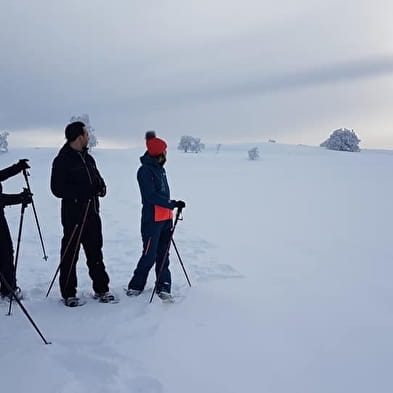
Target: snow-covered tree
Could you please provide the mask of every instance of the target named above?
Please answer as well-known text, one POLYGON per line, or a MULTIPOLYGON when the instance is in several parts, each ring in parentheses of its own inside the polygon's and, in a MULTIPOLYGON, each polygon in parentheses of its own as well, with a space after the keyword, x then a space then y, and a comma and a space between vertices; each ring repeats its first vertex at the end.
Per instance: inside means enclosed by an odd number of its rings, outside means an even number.
POLYGON ((89 150, 98 145, 98 141, 95 134, 95 129, 91 126, 89 116, 88 114, 81 114, 83 115, 76 116, 72 116, 69 122, 73 122, 80 121, 84 123, 89 134, 89 139, 88 146, 89 150))
POLYGON ((2 131, 1 133, 0 131, 0 153, 3 153, 8 152, 8 143, 7 138, 9 135, 10 134, 6 131, 2 131))
POLYGON ((360 140, 356 135, 354 131, 345 128, 341 128, 334 131, 327 140, 320 144, 321 147, 326 147, 327 149, 341 151, 355 152, 359 152, 360 150, 359 146, 360 140))
POLYGON ((258 147, 255 147, 251 149, 248 152, 249 161, 250 160, 255 160, 259 159, 259 151, 258 147))
POLYGON ((178 146, 178 150, 182 150, 185 152, 193 152, 197 153, 201 151, 205 148, 205 145, 202 143, 200 138, 195 138, 191 136, 182 136, 178 146))

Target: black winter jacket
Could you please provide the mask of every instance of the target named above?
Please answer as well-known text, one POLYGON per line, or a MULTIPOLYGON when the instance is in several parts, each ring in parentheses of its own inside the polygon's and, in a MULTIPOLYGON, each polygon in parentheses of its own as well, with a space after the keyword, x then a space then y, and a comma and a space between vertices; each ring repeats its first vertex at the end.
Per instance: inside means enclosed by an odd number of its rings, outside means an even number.
POLYGON ((1 170, 0 171, 0 214, 4 214, 3 209, 5 206, 18 204, 22 203, 22 197, 18 194, 3 194, 2 191, 2 187, 1 182, 21 172, 21 168, 16 164, 1 170))
POLYGON ((93 204, 98 213, 98 195, 104 196, 106 192, 106 185, 97 168, 94 158, 88 152, 87 148, 81 152, 72 149, 67 142, 60 150, 53 162, 52 166, 51 181, 51 191, 57 198, 62 198, 63 202, 62 206, 71 204, 84 203, 89 199, 93 199, 93 204))

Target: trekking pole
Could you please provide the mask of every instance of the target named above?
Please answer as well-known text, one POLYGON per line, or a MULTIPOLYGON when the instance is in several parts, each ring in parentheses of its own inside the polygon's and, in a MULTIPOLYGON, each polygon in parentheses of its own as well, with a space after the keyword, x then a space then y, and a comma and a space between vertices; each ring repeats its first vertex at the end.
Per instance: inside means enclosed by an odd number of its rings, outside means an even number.
POLYGON ((67 244, 63 254, 61 257, 60 262, 55 273, 53 278, 51 282, 48 290, 46 294, 46 296, 47 298, 52 288, 58 273, 60 269, 61 265, 71 243, 74 236, 79 225, 80 224, 76 224, 72 232, 69 240, 67 244))
POLYGON ((51 342, 48 342, 42 334, 41 332, 25 308, 22 303, 18 298, 15 292, 11 287, 1 272, 0 273, 0 277, 3 285, 4 284, 5 285, 7 289, 15 299, 25 315, 28 319, 44 342, 46 344, 51 344, 51 342))
MULTIPOLYGON (((27 204, 22 202, 21 211, 18 234, 17 244, 17 248, 15 257, 14 270, 14 285, 16 288, 16 274, 19 256, 20 245, 21 241, 22 228, 23 224, 24 214, 27 204)), ((6 315, 11 315, 12 303, 13 298, 11 295, 10 301, 8 314, 6 315)))
POLYGON ((151 296, 149 303, 151 303, 155 293, 156 293, 157 288, 164 264, 168 256, 171 243, 176 226, 178 221, 183 219, 182 218, 181 213, 182 212, 182 208, 177 208, 177 211, 175 221, 172 228, 171 228, 169 241, 168 242, 167 248, 161 263, 160 269, 156 279, 155 285, 153 290, 151 296))
POLYGON ((83 219, 78 236, 76 244, 74 251, 73 257, 72 258, 70 267, 65 285, 67 285, 69 281, 71 273, 72 268, 73 268, 77 252, 80 245, 82 233, 85 225, 89 208, 91 203, 91 199, 89 199, 87 205, 83 218, 83 219))
MULTIPOLYGON (((43 257, 44 260, 47 261, 48 257, 46 253, 44 244, 42 236, 41 230, 38 219, 37 213, 35 207, 33 199, 32 201, 32 205, 36 223, 43 251, 44 256, 43 257)), ((25 169, 22 170, 26 182, 27 188, 30 194, 32 194, 28 178, 29 175, 30 177, 30 173, 25 169)))
POLYGON ((191 288, 191 284, 188 276, 183 263, 174 240, 172 236, 172 243, 174 247, 178 257, 179 261, 184 273, 188 283, 191 288))

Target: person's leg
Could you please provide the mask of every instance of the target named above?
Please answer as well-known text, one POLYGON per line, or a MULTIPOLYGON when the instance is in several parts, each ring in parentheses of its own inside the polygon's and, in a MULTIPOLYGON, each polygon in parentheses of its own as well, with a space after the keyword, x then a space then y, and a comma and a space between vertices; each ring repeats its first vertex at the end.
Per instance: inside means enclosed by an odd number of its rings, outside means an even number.
POLYGON ((162 222, 152 222, 150 223, 142 223, 142 229, 141 227, 143 246, 143 252, 134 271, 133 276, 128 285, 128 289, 133 289, 142 291, 145 287, 148 275, 150 270, 154 264, 156 260, 157 255, 157 251, 160 235, 160 231, 162 226, 162 222))
MULTIPOLYGON (((13 262, 13 258, 14 258, 12 241, 8 226, 5 217, 0 212, 0 270, 3 274, 4 278, 14 290, 16 286, 15 270, 13 262)), ((0 292, 2 296, 9 296, 9 291, 5 285, 1 284, 0 292)))
POLYGON ((77 244, 77 241, 79 234, 80 229, 79 226, 75 234, 74 230, 75 226, 68 226, 63 227, 63 236, 61 244, 61 260, 59 280, 61 294, 64 299, 71 297, 75 297, 77 289, 77 283, 76 266, 79 254, 80 245, 77 244), (72 238, 71 243, 70 243, 71 236, 72 238), (73 232, 74 232, 74 236, 72 237, 73 232))
POLYGON ((87 218, 84 231, 82 235, 82 244, 86 255, 88 270, 89 268, 89 275, 92 280, 93 289, 95 293, 104 293, 109 291, 109 277, 105 269, 102 250, 103 245, 102 226, 101 220, 98 214, 92 212, 87 218))
POLYGON ((157 251, 156 267, 155 268, 156 272, 156 276, 158 280, 157 289, 157 293, 164 291, 170 293, 171 291, 171 274, 169 268, 169 249, 171 237, 172 220, 167 220, 169 221, 165 221, 162 229, 160 235, 157 251), (161 275, 158 277, 159 273, 161 275))

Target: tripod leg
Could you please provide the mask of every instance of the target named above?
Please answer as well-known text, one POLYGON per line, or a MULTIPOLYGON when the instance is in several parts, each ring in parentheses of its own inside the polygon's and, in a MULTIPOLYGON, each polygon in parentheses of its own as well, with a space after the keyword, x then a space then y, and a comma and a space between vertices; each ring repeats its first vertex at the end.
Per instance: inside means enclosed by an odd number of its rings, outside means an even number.
POLYGON ((0 275, 2 282, 10 292, 12 296, 18 304, 22 310, 25 315, 28 319, 45 344, 51 344, 51 342, 48 342, 42 334, 41 332, 29 314, 26 309, 18 298, 13 290, 9 284, 5 279, 2 273, 0 271, 0 275))
MULTIPOLYGON (((43 251, 44 256, 43 257, 44 260, 47 261, 48 257, 46 253, 42 235, 35 206, 34 203, 34 201, 32 201, 32 205, 38 232, 40 238, 41 244, 43 251)), ((28 178, 29 174, 27 170, 25 169, 24 168, 23 173, 24 177, 26 182, 27 188, 30 194, 32 194, 28 178)))

